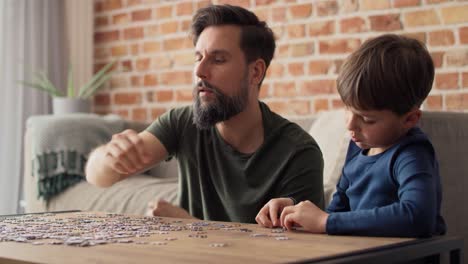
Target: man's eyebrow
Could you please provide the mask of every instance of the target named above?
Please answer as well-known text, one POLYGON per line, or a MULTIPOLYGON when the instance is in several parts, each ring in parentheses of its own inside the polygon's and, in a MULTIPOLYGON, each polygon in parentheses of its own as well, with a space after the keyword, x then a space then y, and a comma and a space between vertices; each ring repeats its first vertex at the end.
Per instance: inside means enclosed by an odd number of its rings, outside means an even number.
MULTIPOLYGON (((209 50, 208 55, 225 55, 229 56, 232 54, 226 50, 221 49, 217 49, 215 50, 210 51, 209 50)), ((195 55, 200 55, 203 54, 199 51, 195 51, 195 55)))

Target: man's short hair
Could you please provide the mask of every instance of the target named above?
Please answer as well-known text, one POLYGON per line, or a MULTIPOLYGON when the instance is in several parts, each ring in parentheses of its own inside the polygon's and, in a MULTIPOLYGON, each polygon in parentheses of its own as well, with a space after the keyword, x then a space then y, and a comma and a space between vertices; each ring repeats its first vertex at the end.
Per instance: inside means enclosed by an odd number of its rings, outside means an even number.
POLYGON ((434 78, 434 63, 424 44, 415 39, 393 34, 386 34, 367 41, 356 51, 352 53, 343 65, 337 81, 338 91, 345 105, 361 110, 389 110, 399 115, 403 115, 416 106, 420 106, 428 95, 431 89, 434 78))
POLYGON ((272 60, 276 46, 273 32, 264 21, 260 21, 255 14, 241 7, 228 5, 211 5, 204 8, 199 9, 194 16, 192 22, 191 30, 194 45, 196 44, 200 35, 204 29, 210 26, 232 25, 239 26, 241 30, 241 34, 240 47, 245 55, 247 63, 249 63, 260 58, 264 60, 267 68, 272 60))

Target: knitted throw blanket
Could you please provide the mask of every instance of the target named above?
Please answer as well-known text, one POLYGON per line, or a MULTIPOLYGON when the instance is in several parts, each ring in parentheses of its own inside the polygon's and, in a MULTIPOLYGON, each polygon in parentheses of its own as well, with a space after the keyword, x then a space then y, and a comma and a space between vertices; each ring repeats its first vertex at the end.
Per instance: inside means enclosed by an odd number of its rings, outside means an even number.
POLYGON ((38 196, 46 201, 57 194, 76 183, 85 179, 84 167, 88 156, 91 151, 98 146, 108 142, 113 134, 123 131, 127 122, 115 115, 100 116, 93 114, 88 114, 78 113, 76 114, 52 115, 34 116, 30 117, 27 122, 27 126, 31 136, 32 166, 32 176, 37 180, 38 196))

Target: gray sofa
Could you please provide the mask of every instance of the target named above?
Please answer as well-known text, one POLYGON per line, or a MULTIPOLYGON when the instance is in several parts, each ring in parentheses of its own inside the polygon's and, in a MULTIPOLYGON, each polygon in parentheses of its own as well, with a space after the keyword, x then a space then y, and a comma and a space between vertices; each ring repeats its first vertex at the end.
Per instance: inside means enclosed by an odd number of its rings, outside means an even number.
MULTIPOLYGON (((31 176, 31 144, 35 134, 34 126, 28 126, 25 135, 25 159, 24 189, 26 205, 25 212, 68 210, 73 209, 136 214, 144 214, 148 202, 156 198, 162 198, 172 203, 177 203, 177 165, 174 161, 161 163, 146 174, 134 176, 105 189, 97 188, 83 181, 76 184, 50 199, 47 203, 37 198, 37 180, 31 176)), ((435 147, 439 159, 443 188, 443 196, 442 213, 448 225, 448 234, 468 238, 468 197, 467 191, 468 165, 468 113, 432 112, 424 112, 420 126, 430 137, 435 147)), ((348 141, 343 111, 321 112, 317 117, 296 121, 317 140, 323 152, 325 161, 324 184, 327 202, 330 199, 341 171, 348 141)), ((131 123, 130 127, 140 130, 144 128, 146 124, 131 123)), ((468 243, 465 243, 465 249, 468 249, 468 243)))

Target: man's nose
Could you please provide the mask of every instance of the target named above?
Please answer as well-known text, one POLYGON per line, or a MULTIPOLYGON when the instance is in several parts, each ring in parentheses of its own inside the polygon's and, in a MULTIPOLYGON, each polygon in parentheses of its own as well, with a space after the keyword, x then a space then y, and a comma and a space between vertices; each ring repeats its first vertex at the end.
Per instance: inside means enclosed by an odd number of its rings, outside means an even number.
POLYGON ((206 61, 202 59, 196 64, 194 70, 196 77, 202 80, 205 80, 209 78, 209 71, 208 66, 206 61))

